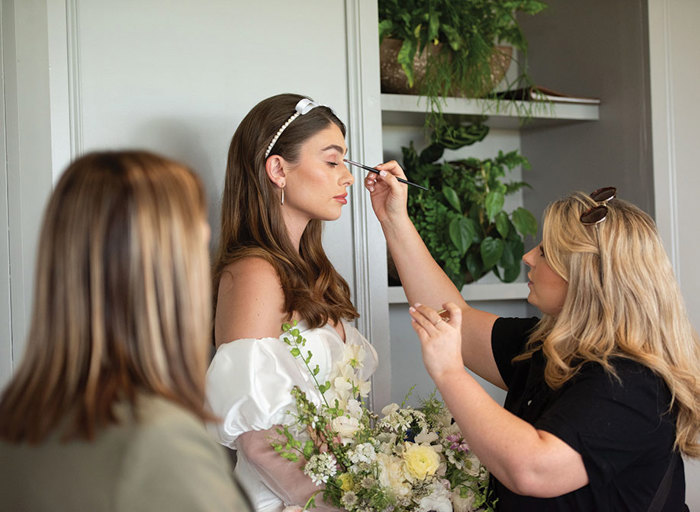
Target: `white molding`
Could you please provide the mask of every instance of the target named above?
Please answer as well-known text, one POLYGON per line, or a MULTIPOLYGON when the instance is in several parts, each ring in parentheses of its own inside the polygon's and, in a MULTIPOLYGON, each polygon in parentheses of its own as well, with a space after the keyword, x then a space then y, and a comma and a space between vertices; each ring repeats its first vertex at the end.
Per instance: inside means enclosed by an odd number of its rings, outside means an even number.
POLYGON ((71 160, 83 153, 83 126, 80 67, 80 57, 78 0, 66 0, 67 62, 68 94, 69 102, 70 154, 71 160))
MULTIPOLYGON (((529 289, 527 283, 519 282, 514 283, 473 284, 465 285, 461 291, 461 295, 467 302, 484 301, 519 300, 526 300, 529 294, 529 289)), ((393 286, 388 288, 388 299, 390 304, 407 304, 407 299, 404 289, 399 286, 393 286)))
POLYGON ((0 291, 0 389, 10 380, 13 370, 12 319, 12 303, 10 265, 9 213, 8 163, 7 142, 8 118, 5 105, 7 101, 5 85, 5 51, 11 51, 10 36, 4 25, 6 20, 11 19, 3 1, 0 4, 0 66, 0 89, 1 93, 0 112, 0 291))
POLYGON ((68 58, 66 1, 48 1, 46 5, 46 13, 47 19, 46 34, 48 41, 48 68, 51 142, 51 166, 54 184, 71 159, 70 149, 69 110, 68 58))
POLYGON ((673 54, 671 42, 670 14, 671 4, 670 0, 658 0, 648 3, 652 132, 655 204, 656 223, 674 269, 677 279, 681 280, 680 274, 677 199, 677 178, 673 86, 673 54))
MULTIPOLYGON (((531 121, 594 121, 599 119, 599 105, 595 104, 560 103, 536 103, 520 101, 506 102, 499 103, 483 99, 476 99, 448 97, 442 106, 443 113, 468 116, 477 115, 486 115, 490 117, 490 121, 504 127, 509 127, 514 129, 531 127, 534 123, 530 122, 523 124, 521 117, 521 112, 531 111, 531 121)), ((424 96, 393 94, 381 94, 381 105, 384 116, 384 124, 394 124, 423 126, 425 115, 428 110, 427 100, 424 96)))
POLYGON ((22 354, 31 316, 34 267, 43 206, 50 193, 52 185, 51 108, 50 80, 51 68, 47 14, 49 2, 3 0, 3 26, 8 32, 3 35, 5 84, 4 95, 5 103, 9 241, 12 345, 13 363, 16 365, 22 354))
MULTIPOLYGON (((370 202, 362 184, 365 175, 353 168, 356 183, 355 193, 351 195, 353 219, 353 242, 355 306, 360 314, 357 324, 360 331, 368 337, 379 355, 380 366, 374 376, 370 403, 370 407, 381 407, 390 401, 391 376, 390 363, 391 359, 386 278, 386 254, 383 235, 372 211, 370 202)), ((350 157, 357 161, 377 163, 382 160, 379 77, 378 20, 376 1, 368 0, 345 0, 346 22, 348 85, 348 144, 350 157)))

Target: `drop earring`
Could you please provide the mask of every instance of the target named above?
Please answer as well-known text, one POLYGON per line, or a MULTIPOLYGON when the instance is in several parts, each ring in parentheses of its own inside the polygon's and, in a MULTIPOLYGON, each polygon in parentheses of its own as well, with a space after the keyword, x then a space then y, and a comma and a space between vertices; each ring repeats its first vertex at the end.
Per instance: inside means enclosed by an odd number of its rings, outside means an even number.
POLYGON ((281 187, 281 205, 284 205, 284 196, 285 198, 284 191, 284 187, 281 187))

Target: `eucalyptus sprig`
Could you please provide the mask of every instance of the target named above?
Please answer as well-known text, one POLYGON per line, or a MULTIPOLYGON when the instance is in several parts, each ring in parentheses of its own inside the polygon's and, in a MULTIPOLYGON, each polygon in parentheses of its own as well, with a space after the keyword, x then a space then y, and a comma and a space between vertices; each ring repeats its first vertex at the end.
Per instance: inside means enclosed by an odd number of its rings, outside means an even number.
POLYGON ((296 328, 297 324, 295 319, 290 326, 289 322, 282 325, 283 335, 287 334, 289 336, 284 336, 283 341, 291 347, 290 353, 295 357, 302 360, 319 391, 326 405, 330 407, 325 397, 325 392, 329 390, 331 386, 329 380, 322 384, 317 381, 316 377, 320 371, 318 365, 314 365, 313 369, 310 365, 313 356, 312 352, 307 350, 306 356, 302 356, 302 351, 306 344, 306 339, 301 336, 299 329, 296 328))

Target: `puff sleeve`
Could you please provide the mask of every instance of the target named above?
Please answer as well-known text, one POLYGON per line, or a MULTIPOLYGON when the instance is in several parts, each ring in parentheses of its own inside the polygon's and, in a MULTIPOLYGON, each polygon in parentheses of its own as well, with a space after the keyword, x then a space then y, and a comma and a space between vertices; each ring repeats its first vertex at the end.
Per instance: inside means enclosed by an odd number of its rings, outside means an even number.
POLYGON ((207 398, 213 413, 224 421, 207 426, 221 444, 234 448, 234 444, 239 435, 248 431, 266 430, 275 425, 292 423, 293 417, 288 413, 295 410, 295 402, 290 392, 294 385, 298 386, 313 400, 317 394, 310 376, 301 363, 290 354, 288 346, 278 338, 263 338, 259 339, 241 339, 220 345, 207 371, 207 398))

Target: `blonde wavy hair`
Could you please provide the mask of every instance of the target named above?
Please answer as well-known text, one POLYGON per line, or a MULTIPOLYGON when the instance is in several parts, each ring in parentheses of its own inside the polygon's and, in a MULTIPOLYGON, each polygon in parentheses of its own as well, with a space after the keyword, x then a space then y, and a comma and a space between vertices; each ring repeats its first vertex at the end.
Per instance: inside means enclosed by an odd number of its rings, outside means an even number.
POLYGON ((114 404, 125 399, 134 404, 139 393, 158 395, 183 406, 204 420, 212 417, 205 410, 205 375, 209 354, 208 339, 211 321, 211 301, 204 191, 198 178, 185 166, 144 151, 95 152, 81 157, 69 166, 54 189, 44 213, 37 257, 33 311, 24 358, 0 400, 0 438, 8 441, 38 443, 58 429, 65 438, 93 438, 100 429, 116 422, 114 404))
POLYGON ((675 447, 688 457, 700 457, 698 438, 700 425, 700 341, 689 320, 679 287, 653 220, 636 206, 619 199, 609 200, 606 220, 595 226, 585 225, 580 221, 581 214, 598 204, 586 194, 579 192, 550 204, 545 212, 542 243, 546 259, 551 268, 568 283, 568 290, 562 310, 557 316, 544 315, 530 336, 527 351, 516 359, 528 358, 540 345, 546 358, 545 380, 554 390, 576 374, 583 364, 590 361, 597 362, 614 374, 611 357, 625 357, 641 363, 663 378, 672 394, 671 407, 677 411, 675 447))

